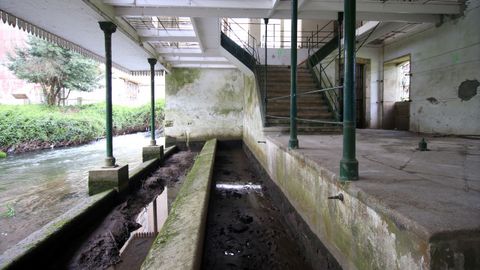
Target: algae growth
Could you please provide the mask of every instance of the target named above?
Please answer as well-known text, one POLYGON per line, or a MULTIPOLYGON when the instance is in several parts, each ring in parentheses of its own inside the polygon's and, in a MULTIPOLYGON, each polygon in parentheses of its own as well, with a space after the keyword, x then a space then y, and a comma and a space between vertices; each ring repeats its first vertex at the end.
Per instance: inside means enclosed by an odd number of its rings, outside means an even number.
POLYGON ((166 77, 166 93, 169 95, 176 95, 178 91, 182 89, 186 85, 190 84, 197 80, 200 76, 200 69, 186 68, 174 68, 166 77))

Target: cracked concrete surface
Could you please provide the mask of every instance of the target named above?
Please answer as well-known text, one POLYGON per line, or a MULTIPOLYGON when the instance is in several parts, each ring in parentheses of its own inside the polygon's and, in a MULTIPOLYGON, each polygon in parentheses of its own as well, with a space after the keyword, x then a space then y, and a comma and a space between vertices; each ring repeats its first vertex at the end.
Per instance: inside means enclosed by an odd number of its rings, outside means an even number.
MULTIPOLYGON (((480 231, 480 140, 473 138, 469 139, 456 137, 437 137, 425 134, 429 151, 423 152, 417 151, 418 143, 423 135, 419 135, 409 132, 381 130, 357 130, 357 158, 359 162, 360 180, 350 183, 346 192, 353 196, 365 196, 364 202, 373 208, 392 216, 397 220, 407 221, 406 226, 428 239, 440 235, 444 238, 461 232, 479 236, 480 231)), ((300 149, 293 151, 338 175, 342 149, 342 135, 306 135, 299 137, 300 149)), ((287 146, 289 137, 285 135, 272 135, 268 136, 275 144, 287 146)))

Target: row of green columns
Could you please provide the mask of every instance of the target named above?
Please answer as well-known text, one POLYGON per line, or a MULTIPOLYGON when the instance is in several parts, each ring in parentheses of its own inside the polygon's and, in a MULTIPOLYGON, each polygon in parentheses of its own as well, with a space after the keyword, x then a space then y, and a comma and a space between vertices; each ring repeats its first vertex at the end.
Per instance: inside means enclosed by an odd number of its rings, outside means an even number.
POLYGON ((112 34, 116 31, 116 25, 111 22, 105 21, 99 23, 101 30, 103 30, 105 38, 105 66, 106 88, 106 152, 105 167, 116 167, 116 163, 115 159, 113 155, 113 146, 112 139, 113 141, 112 130, 112 59, 111 38, 112 34))
POLYGON ((288 145, 290 149, 297 149, 299 145, 298 146, 297 131, 297 102, 296 98, 297 74, 297 18, 298 0, 291 0, 292 7, 291 22, 291 74, 290 109, 290 137, 288 145))
POLYGON ((156 145, 155 134, 155 84, 154 80, 155 74, 155 68, 154 68, 157 61, 155 58, 149 58, 148 61, 149 65, 150 63, 151 83, 151 138, 150 143, 151 147, 156 145))
MULTIPOLYGON (((113 152, 113 146, 112 121, 113 123, 112 114, 112 60, 111 37, 116 30, 116 25, 111 22, 105 21, 99 23, 101 30, 103 30, 105 38, 105 66, 106 88, 106 152, 105 167, 117 167, 113 152)), ((155 87, 154 80, 155 72, 154 67, 158 60, 149 57, 148 62, 150 64, 151 80, 151 138, 150 145, 154 146, 156 145, 155 134, 155 87)))
POLYGON ((345 50, 344 61, 344 75, 343 102, 344 106, 343 115, 343 154, 342 159, 340 162, 340 180, 358 180, 358 162, 356 158, 355 117, 356 110, 355 106, 355 41, 356 13, 355 0, 345 0, 344 3, 344 46, 345 50))

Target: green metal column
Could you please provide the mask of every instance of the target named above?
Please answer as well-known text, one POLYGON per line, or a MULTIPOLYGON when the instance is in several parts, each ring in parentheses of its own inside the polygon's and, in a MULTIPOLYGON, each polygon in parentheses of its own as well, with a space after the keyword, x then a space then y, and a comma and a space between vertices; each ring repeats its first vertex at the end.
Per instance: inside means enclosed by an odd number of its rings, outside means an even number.
POLYGON ((111 22, 105 21, 99 23, 101 30, 103 30, 105 39, 105 66, 106 88, 106 152, 105 167, 115 167, 116 165, 115 159, 113 155, 112 134, 112 59, 111 40, 111 36, 116 30, 116 25, 111 22))
POLYGON ((290 131, 289 148, 294 149, 298 148, 297 129, 297 124, 296 120, 297 114, 296 86, 297 82, 297 18, 298 0, 292 0, 291 29, 291 74, 290 109, 290 131))
POLYGON ((340 180, 358 180, 358 162, 356 158, 355 117, 356 110, 355 107, 355 42, 356 6, 355 8, 356 0, 344 0, 344 36, 345 40, 344 45, 345 50, 344 61, 344 86, 343 90, 344 94, 343 101, 344 101, 343 120, 343 154, 342 159, 340 162, 340 180))
POLYGON ((157 62, 158 61, 154 58, 148 58, 148 63, 150 64, 151 80, 151 137, 150 144, 152 146, 156 146, 155 133, 155 85, 154 83, 155 71, 154 67, 157 62))
POLYGON ((267 54, 268 56, 267 47, 267 28, 269 20, 269 18, 264 18, 265 28, 264 42, 265 46, 265 73, 264 92, 264 113, 266 117, 267 111, 267 104, 268 100, 267 93, 268 93, 267 88, 267 79, 268 71, 267 67, 268 59, 267 54))

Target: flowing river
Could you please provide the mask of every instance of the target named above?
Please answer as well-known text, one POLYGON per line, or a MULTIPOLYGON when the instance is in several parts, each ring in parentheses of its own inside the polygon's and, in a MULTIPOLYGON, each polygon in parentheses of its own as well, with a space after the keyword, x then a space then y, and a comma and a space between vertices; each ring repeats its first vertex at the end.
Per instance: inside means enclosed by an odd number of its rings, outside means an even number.
MULTIPOLYGON (((20 241, 53 219, 59 216, 87 197, 87 179, 89 170, 101 167, 104 163, 105 153, 105 140, 100 140, 89 144, 75 147, 46 150, 9 156, 5 159, 0 159, 0 254, 20 241)), ((113 143, 114 155, 118 164, 129 164, 130 170, 140 163, 142 147, 150 143, 149 133, 138 133, 114 137, 113 143)), ((158 144, 162 142, 157 139, 158 144)))

